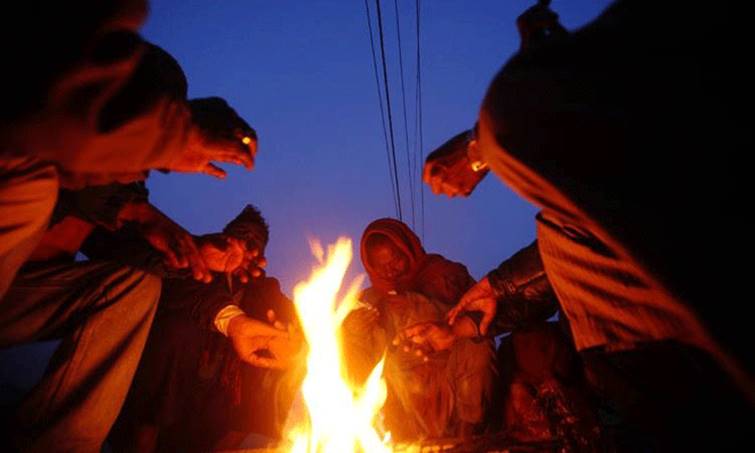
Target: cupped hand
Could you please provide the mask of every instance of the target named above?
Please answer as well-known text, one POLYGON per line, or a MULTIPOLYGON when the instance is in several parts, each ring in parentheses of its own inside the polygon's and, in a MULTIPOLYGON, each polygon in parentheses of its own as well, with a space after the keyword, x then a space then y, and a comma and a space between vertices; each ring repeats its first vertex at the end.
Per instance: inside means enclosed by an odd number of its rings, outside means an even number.
POLYGON ((278 328, 276 326, 259 321, 245 315, 240 315, 231 319, 228 326, 228 335, 239 358, 252 365, 264 368, 287 368, 295 363, 303 349, 303 343, 302 338, 289 330, 278 328))
POLYGON ((467 312, 481 312, 483 316, 480 325, 480 334, 486 335, 489 327, 495 316, 497 311, 497 299, 494 290, 490 284, 489 279, 486 277, 482 279, 464 294, 457 305, 448 312, 447 317, 449 325, 453 325, 461 314, 467 312))
POLYGON ((188 101, 192 117, 192 126, 189 132, 186 147, 183 153, 168 166, 169 170, 181 172, 204 173, 219 178, 225 178, 226 172, 212 162, 230 163, 243 166, 249 170, 253 169, 257 148, 257 132, 252 128, 221 98, 212 97, 188 101))
POLYGON ((212 280, 212 276, 199 251, 191 234, 153 206, 146 204, 143 209, 145 211, 136 222, 138 229, 151 246, 164 256, 166 264, 174 269, 190 268, 195 279, 207 283, 212 280))
POLYGON ((433 322, 421 322, 413 325, 404 329, 392 343, 396 346, 401 346, 405 352, 412 352, 418 356, 423 356, 435 352, 444 351, 450 348, 456 342, 457 338, 451 327, 445 324, 433 322))

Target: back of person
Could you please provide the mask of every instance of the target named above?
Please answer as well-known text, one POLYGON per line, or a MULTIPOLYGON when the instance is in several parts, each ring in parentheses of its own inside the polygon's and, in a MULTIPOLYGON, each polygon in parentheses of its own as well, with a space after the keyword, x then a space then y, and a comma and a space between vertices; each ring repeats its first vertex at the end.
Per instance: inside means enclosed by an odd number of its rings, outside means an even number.
MULTIPOLYGON (((745 281, 743 266, 721 266, 738 261, 742 249, 728 246, 723 238, 747 236, 736 232, 744 225, 741 156, 747 128, 737 112, 746 107, 753 86, 738 67, 743 41, 734 3, 724 1, 712 8, 702 4, 617 0, 592 23, 568 36, 522 52, 510 59, 491 83, 480 113, 479 144, 486 163, 515 191, 542 209, 538 217, 538 239, 545 270, 569 319, 577 349, 585 356, 608 363, 626 385, 603 385, 603 390, 632 387, 645 398, 641 411, 636 401, 624 411, 667 449, 735 449, 746 429, 741 422, 752 418, 755 389, 749 347, 752 342, 748 319, 716 302, 741 299, 739 287, 721 283, 745 281)), ((610 381, 604 371, 595 376, 610 381)))

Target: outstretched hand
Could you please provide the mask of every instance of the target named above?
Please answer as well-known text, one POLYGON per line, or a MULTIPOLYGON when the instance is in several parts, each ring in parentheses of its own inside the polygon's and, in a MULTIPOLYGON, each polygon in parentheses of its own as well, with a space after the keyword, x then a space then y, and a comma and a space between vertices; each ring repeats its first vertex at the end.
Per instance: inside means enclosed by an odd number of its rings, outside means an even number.
POLYGON ((380 319, 380 311, 372 305, 364 304, 357 308, 353 309, 343 321, 343 328, 347 331, 356 332, 361 334, 362 332, 372 328, 372 326, 380 319))
POLYGON ((123 214, 126 220, 133 221, 144 238, 152 247, 163 255, 167 265, 175 269, 190 268, 195 279, 207 283, 212 280, 212 276, 199 251, 191 234, 149 203, 135 203, 125 208, 123 214))
POLYGON ((233 271, 233 274, 237 276, 242 283, 247 283, 250 279, 259 277, 263 275, 267 262, 259 249, 256 248, 252 249, 246 249, 243 262, 240 266, 233 271))
MULTIPOLYGON (((228 326, 228 335, 239 358, 252 365, 264 368, 287 368, 293 364, 302 350, 303 342, 300 336, 290 329, 286 329, 282 324, 267 324, 244 315, 240 315, 231 319, 228 326)), ((268 317, 272 316, 268 312, 268 317)))
POLYGON ((211 162, 219 162, 230 163, 243 166, 250 170, 253 168, 257 149, 257 134, 223 99, 215 97, 189 100, 192 119, 192 127, 189 132, 187 147, 182 154, 168 166, 169 170, 183 172, 204 173, 222 179, 226 177, 226 172, 211 162))
POLYGON ((457 305, 447 313, 447 318, 449 325, 453 325, 461 314, 467 312, 481 312, 483 316, 480 325, 480 334, 486 335, 489 327, 495 316, 497 311, 497 300, 495 292, 490 284, 488 277, 484 277, 464 294, 457 305))
POLYGON ((418 356, 423 356, 433 352, 437 352, 447 350, 455 343, 458 338, 452 328, 446 324, 431 322, 424 322, 410 326, 402 331, 393 342, 395 346, 401 346, 405 352, 412 352, 418 356))

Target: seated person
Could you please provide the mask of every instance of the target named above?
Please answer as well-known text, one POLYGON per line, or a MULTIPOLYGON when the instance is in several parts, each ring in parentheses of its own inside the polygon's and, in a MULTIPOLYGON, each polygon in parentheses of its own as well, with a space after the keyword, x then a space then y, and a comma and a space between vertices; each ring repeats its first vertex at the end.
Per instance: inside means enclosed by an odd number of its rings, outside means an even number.
MULTIPOLYGON (((500 417, 508 438, 522 442, 548 442, 555 439, 570 451, 604 451, 605 440, 597 419, 593 396, 587 387, 582 365, 570 338, 564 332, 568 331, 563 318, 558 322, 546 322, 557 313, 558 301, 542 269, 537 242, 533 242, 506 260, 495 270, 487 275, 487 280, 500 289, 495 301, 500 307, 494 319, 483 318, 480 330, 490 330, 492 335, 511 333, 502 340, 497 355, 498 369, 500 370, 501 406, 494 414, 495 418, 500 417)), ((444 323, 419 323, 406 329, 401 335, 408 346, 424 354, 424 351, 443 351, 459 335, 465 335, 464 331, 444 323)), ((453 309, 449 314, 449 319, 453 320, 458 311, 453 309)))
MULTIPOLYGON (((372 285, 362 293, 360 298, 364 306, 353 311, 344 322, 344 343, 351 376, 358 382, 364 380, 382 355, 386 352, 385 375, 388 387, 388 398, 384 407, 386 427, 396 440, 402 441, 453 436, 468 436, 483 429, 491 399, 492 385, 495 375, 493 348, 491 340, 460 339, 443 351, 422 356, 389 345, 391 340, 406 327, 422 322, 435 322, 444 320, 446 313, 474 282, 464 265, 450 261, 439 255, 425 253, 418 237, 401 221, 386 218, 374 221, 366 229, 361 240, 361 258, 372 285)), ((476 329, 475 322, 457 322, 458 329, 476 329)))
POLYGON ((42 377, 14 410, 11 442, 21 451, 99 451, 118 414, 129 387, 151 325, 161 290, 161 278, 147 267, 139 265, 128 248, 123 254, 95 257, 88 261, 75 261, 74 257, 96 226, 131 231, 143 240, 155 261, 165 262, 172 272, 188 272, 199 281, 210 282, 213 272, 255 273, 252 253, 239 242, 229 241, 219 245, 206 240, 197 240, 146 200, 146 193, 138 182, 126 185, 91 186, 79 191, 61 191, 52 221, 16 276, 0 307, 0 348, 43 340, 62 340, 42 377))
MULTIPOLYGON (((274 339, 256 336, 259 324, 269 322, 281 328, 287 323, 295 323, 295 311, 292 303, 281 291, 278 281, 263 275, 249 279, 234 290, 230 279, 218 278, 208 285, 186 278, 165 278, 158 311, 131 389, 111 438, 117 451, 171 451, 194 452, 236 447, 251 431, 273 439, 280 437, 280 430, 302 375, 299 369, 285 371, 277 368, 293 362, 298 349, 277 349, 281 344, 274 339), (264 349, 277 356, 277 362, 255 351, 261 347, 250 343, 265 341, 264 349)), ((238 217, 228 224, 221 234, 211 235, 220 243, 232 238, 245 244, 246 248, 260 250, 257 262, 264 262, 262 255, 268 240, 268 226, 258 210, 248 205, 238 217)))

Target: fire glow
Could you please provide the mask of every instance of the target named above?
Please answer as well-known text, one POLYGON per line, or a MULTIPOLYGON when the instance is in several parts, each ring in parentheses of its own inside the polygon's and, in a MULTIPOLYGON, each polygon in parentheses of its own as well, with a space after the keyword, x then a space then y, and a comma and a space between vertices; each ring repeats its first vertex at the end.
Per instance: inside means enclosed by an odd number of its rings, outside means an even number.
POLYGON ((377 364, 362 387, 356 388, 349 384, 342 358, 341 325, 346 316, 356 305, 359 288, 363 280, 363 276, 353 282, 343 298, 338 302, 338 296, 344 277, 352 258, 352 242, 347 238, 339 238, 335 244, 328 247, 327 258, 319 243, 312 242, 312 251, 321 263, 313 271, 308 281, 299 283, 294 290, 295 304, 309 349, 307 357, 307 373, 302 385, 302 394, 308 413, 308 419, 288 429, 287 437, 291 443, 290 453, 336 453, 355 452, 374 453, 392 451, 375 428, 375 420, 386 399, 386 385, 382 376, 384 359, 377 364))

